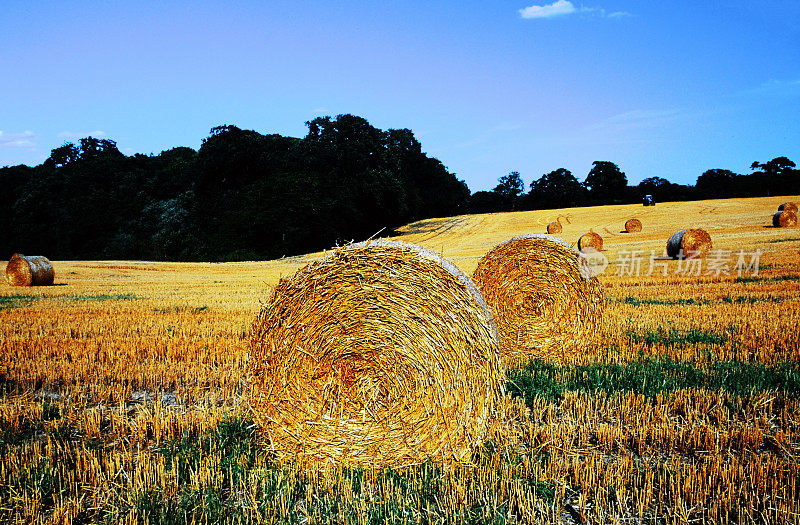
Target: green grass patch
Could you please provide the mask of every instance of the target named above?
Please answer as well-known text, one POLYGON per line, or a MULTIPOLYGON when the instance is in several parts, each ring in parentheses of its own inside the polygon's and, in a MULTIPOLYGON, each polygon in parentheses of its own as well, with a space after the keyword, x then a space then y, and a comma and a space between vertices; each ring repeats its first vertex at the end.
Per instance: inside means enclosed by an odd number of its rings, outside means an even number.
POLYGON ((111 294, 89 295, 80 295, 64 296, 61 298, 65 300, 82 301, 105 301, 110 300, 114 301, 129 300, 134 300, 138 298, 132 293, 127 293, 125 294, 111 294))
POLYGON ((750 277, 744 276, 742 277, 737 277, 734 282, 737 283, 746 283, 769 282, 796 281, 800 280, 800 276, 775 276, 771 277, 753 276, 750 277))
POLYGON ((24 295, 16 294, 18 295, 4 296, 0 296, 0 310, 8 309, 23 308, 29 306, 34 302, 40 298, 40 296, 30 295, 24 295))
MULTIPOLYGON (((157 453, 164 455, 168 466, 174 470, 178 492, 171 497, 156 489, 141 492, 134 497, 133 506, 146 523, 182 524, 191 521, 218 523, 234 523, 242 517, 241 500, 241 482, 253 489, 258 514, 263 518, 280 523, 383 523, 402 524, 458 522, 473 523, 506 523, 511 510, 503 497, 488 497, 473 506, 455 512, 440 507, 450 491, 450 476, 441 466, 427 463, 397 470, 390 468, 377 470, 343 469, 326 491, 309 496, 305 487, 313 483, 314 473, 298 471, 290 465, 279 466, 257 461, 267 452, 256 438, 254 426, 250 420, 225 420, 213 431, 198 435, 187 435, 158 449, 157 453), (206 467, 209 456, 219 458, 218 468, 223 474, 213 486, 196 486, 188 481, 198 470, 206 467), (275 504, 281 501, 289 503, 284 506, 275 504)), ((556 488, 554 483, 527 474, 519 457, 496 456, 499 452, 488 444, 475 454, 474 461, 493 465, 499 469, 498 476, 510 474, 515 482, 525 485, 536 496, 550 503, 555 500, 556 488)), ((538 460, 545 463, 549 457, 543 454, 538 460)), ((113 515, 111 519, 123 519, 125 515, 113 515)))
POLYGON ((768 241, 768 243, 778 243, 785 242, 800 241, 800 237, 789 237, 791 238, 773 239, 768 241))
POLYGON ((512 395, 523 398, 530 407, 535 398, 542 398, 549 401, 557 401, 568 391, 594 392, 601 391, 610 394, 621 392, 632 392, 650 397, 684 388, 696 388, 727 391, 737 395, 747 395, 755 392, 774 391, 783 391, 793 396, 800 395, 800 363, 782 363, 773 366, 732 361, 716 363, 710 367, 706 368, 665 358, 655 359, 645 359, 625 364, 599 364, 561 367, 538 360, 529 362, 525 367, 508 371, 507 391, 512 395))
POLYGON ((206 305, 194 307, 187 305, 179 305, 177 306, 161 308, 155 308, 153 311, 156 313, 163 313, 161 314, 170 313, 181 313, 198 314, 208 310, 208 308, 206 305))
POLYGON ((640 299, 632 296, 628 296, 622 301, 626 304, 635 306, 652 305, 686 306, 689 305, 702 305, 709 304, 709 301, 705 300, 697 300, 693 298, 685 299, 668 300, 660 299, 640 299))
POLYGON ((674 329, 667 330, 651 330, 643 333, 633 332, 627 332, 629 339, 633 342, 646 344, 648 346, 654 346, 659 344, 678 347, 702 344, 724 344, 728 339, 727 335, 712 332, 694 329, 686 331, 674 329))

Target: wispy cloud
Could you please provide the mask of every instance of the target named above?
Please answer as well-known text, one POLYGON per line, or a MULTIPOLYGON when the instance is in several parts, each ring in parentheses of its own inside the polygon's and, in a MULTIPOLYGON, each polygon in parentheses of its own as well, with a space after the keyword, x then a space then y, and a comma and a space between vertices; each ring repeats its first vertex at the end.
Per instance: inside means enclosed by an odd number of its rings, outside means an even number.
POLYGON ((88 132, 81 132, 63 131, 58 134, 58 137, 66 141, 74 141, 91 136, 95 138, 102 138, 106 136, 106 132, 99 130, 95 130, 88 132))
POLYGON ((576 9, 570 1, 566 0, 558 0, 552 4, 546 5, 534 5, 518 10, 522 18, 530 19, 535 18, 547 18, 570 14, 576 12, 576 9))
POLYGON ((15 148, 35 148, 38 146, 36 142, 38 137, 33 131, 27 130, 21 133, 7 133, 0 130, 0 147, 15 148))
POLYGON ((630 13, 623 11, 607 12, 605 9, 597 7, 586 7, 582 6, 577 9, 574 4, 568 0, 558 0, 552 4, 542 5, 533 5, 519 10, 521 17, 526 19, 541 18, 548 18, 576 13, 595 16, 603 18, 622 18, 632 16, 630 13))

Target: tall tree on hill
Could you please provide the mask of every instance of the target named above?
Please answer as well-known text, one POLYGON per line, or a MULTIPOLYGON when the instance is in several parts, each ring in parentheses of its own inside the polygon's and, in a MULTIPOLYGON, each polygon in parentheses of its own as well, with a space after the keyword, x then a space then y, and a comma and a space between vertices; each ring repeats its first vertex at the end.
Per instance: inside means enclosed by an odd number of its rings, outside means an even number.
POLYGON ((509 174, 499 178, 498 183, 492 191, 498 196, 499 201, 504 210, 512 210, 516 209, 517 200, 522 194, 524 190, 524 183, 518 171, 512 171, 509 174))
POLYGON ((596 204, 609 204, 623 202, 625 198, 627 186, 627 177, 619 168, 616 164, 606 161, 594 161, 592 167, 583 184, 588 191, 589 199, 596 204))
POLYGON ((538 180, 532 182, 530 186, 529 199, 530 207, 539 209, 569 207, 581 205, 585 200, 586 190, 568 169, 560 168, 541 176, 538 180))

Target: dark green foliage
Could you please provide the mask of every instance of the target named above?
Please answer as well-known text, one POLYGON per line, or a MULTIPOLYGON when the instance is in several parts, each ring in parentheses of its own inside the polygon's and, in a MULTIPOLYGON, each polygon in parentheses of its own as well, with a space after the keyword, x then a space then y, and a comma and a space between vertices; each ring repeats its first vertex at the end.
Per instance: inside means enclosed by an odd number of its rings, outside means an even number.
POLYGON ((264 134, 227 125, 213 128, 198 152, 181 146, 156 155, 123 156, 113 141, 88 138, 56 148, 44 163, 33 168, 22 166, 0 168, 0 218, 7 227, 0 230, 0 247, 24 253, 42 253, 53 259, 240 260, 273 258, 318 250, 353 239, 362 240, 385 228, 387 232, 414 219, 465 213, 469 189, 437 160, 426 155, 410 129, 380 131, 358 116, 342 115, 308 121, 309 133, 304 139, 264 134))

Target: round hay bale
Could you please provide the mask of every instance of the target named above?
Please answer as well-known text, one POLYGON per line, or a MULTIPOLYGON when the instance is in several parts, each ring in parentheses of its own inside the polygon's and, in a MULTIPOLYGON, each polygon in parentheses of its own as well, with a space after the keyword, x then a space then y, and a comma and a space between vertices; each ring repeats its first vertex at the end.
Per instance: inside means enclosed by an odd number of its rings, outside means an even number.
POLYGON ((798 211, 798 207, 796 203, 792 202, 788 202, 780 205, 778 208, 779 211, 789 211, 795 213, 796 215, 798 211))
POLYGON ((681 230, 673 234, 667 241, 667 255, 672 258, 699 258, 706 257, 713 247, 710 235, 705 230, 698 228, 681 230))
POLYGON ((795 212, 785 210, 777 212, 773 215, 773 227, 796 227, 798 223, 797 216, 795 212))
POLYGON ((598 234, 591 231, 583 235, 579 238, 578 243, 578 248, 581 252, 586 251, 587 248, 591 248, 598 251, 602 251, 603 247, 603 241, 602 237, 598 234))
POLYGON ((642 224, 640 220, 635 218, 630 218, 625 223, 625 230, 627 233, 642 232, 642 224))
POLYGON ((40 256, 26 256, 22 254, 14 254, 9 261, 6 267, 6 278, 12 286, 37 286, 52 285, 54 281, 54 270, 52 264, 46 257, 40 256))
POLYGON ((575 352, 584 350, 591 334, 598 328, 604 302, 602 288, 585 259, 574 247, 555 237, 544 235, 530 235, 511 239, 495 247, 480 260, 473 275, 473 279, 493 313, 500 334, 501 356, 505 366, 513 366, 534 357, 559 360, 575 352))
POLYGON ((429 460, 465 460, 487 435, 489 423, 496 416, 503 391, 497 332, 490 312, 471 280, 451 263, 421 247, 398 242, 376 241, 341 248, 280 281, 253 323, 248 378, 255 421, 266 434, 279 458, 291 458, 365 466, 411 464, 429 460))
POLYGON ((548 234, 554 234, 561 233, 563 228, 559 221, 553 221, 548 224, 546 230, 548 234))

